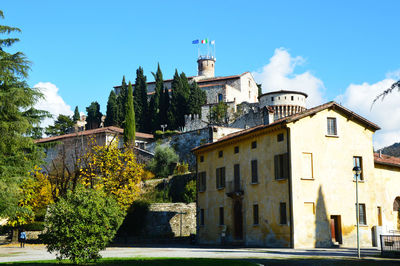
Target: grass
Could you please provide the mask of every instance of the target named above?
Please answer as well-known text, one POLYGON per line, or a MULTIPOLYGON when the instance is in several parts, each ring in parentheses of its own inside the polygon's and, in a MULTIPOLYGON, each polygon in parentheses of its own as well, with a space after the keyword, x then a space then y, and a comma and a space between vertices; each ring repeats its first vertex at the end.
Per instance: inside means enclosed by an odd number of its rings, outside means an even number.
MULTIPOLYGON (((347 259, 331 259, 314 257, 314 258, 297 257, 295 258, 289 258, 253 259, 245 259, 241 260, 233 259, 221 259, 199 258, 107 258, 99 260, 96 264, 88 264, 90 265, 135 265, 146 266, 150 265, 155 266, 174 265, 181 266, 185 265, 196 266, 205 265, 210 266, 217 265, 221 266, 225 265, 234 266, 252 266, 261 264, 262 265, 304 265, 317 265, 328 266, 335 265, 354 266, 363 265, 370 266, 393 265, 400 265, 400 260, 394 260, 378 259, 380 260, 364 259, 360 260, 351 258, 347 259)), ((53 265, 72 265, 69 261, 65 260, 61 262, 54 260, 50 260, 46 261, 16 262, 0 263, 0 265, 21 265, 25 266, 36 265, 40 266, 53 265)))

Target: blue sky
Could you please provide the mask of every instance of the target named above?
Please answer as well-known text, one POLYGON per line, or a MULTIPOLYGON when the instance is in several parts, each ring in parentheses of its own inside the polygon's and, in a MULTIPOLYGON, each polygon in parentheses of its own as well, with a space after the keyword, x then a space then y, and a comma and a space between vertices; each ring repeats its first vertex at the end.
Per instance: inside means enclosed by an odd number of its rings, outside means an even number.
MULTIPOLYGON (((32 86, 49 82, 59 89, 54 96, 73 108, 77 104, 81 112, 93 101, 98 101, 104 113, 107 99, 113 86, 120 84, 123 74, 129 80, 134 81, 136 68, 142 65, 148 80, 152 80, 151 71, 155 71, 159 61, 165 78, 171 78, 176 68, 190 76, 196 74, 197 47, 190 42, 195 39, 209 38, 216 41, 216 76, 237 74, 247 71, 253 72, 258 81, 264 83, 264 91, 291 87, 317 95, 310 98, 313 105, 335 99, 384 127, 392 129, 376 145, 383 145, 400 139, 400 127, 390 125, 399 120, 385 121, 385 114, 389 109, 377 110, 378 115, 367 110, 365 103, 375 93, 400 76, 400 53, 398 48, 400 41, 398 15, 400 1, 214 1, 79 1, 3 0, 1 7, 6 18, 0 23, 21 28, 20 43, 14 46, 16 50, 23 51, 33 63, 28 83, 32 86), (283 77, 272 82, 277 75, 283 77)), ((385 102, 385 109, 391 104, 385 102)))

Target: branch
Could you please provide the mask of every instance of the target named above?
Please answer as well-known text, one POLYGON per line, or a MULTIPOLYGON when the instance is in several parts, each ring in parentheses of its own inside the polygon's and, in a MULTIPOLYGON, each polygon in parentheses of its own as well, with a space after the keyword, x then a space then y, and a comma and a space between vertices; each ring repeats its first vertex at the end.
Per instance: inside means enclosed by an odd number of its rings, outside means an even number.
POLYGON ((388 94, 393 93, 391 92, 397 88, 400 92, 400 80, 392 84, 390 88, 387 89, 376 97, 371 105, 371 110, 373 106, 378 99, 381 99, 382 102, 384 99, 388 94))

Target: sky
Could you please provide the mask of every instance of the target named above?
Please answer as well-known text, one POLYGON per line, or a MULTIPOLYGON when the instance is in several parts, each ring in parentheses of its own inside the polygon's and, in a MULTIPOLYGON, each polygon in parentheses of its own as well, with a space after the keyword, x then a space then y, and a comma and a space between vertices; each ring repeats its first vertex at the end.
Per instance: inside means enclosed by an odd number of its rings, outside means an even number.
POLYGON ((104 114, 108 96, 113 86, 120 85, 123 76, 134 83, 137 67, 142 66, 149 81, 153 80, 151 72, 155 72, 159 62, 165 79, 172 78, 176 68, 190 76, 197 75, 197 46, 190 43, 196 39, 215 40, 216 56, 216 76, 234 75, 249 71, 263 87, 263 92, 284 89, 304 91, 309 95, 308 108, 334 100, 379 125, 382 129, 374 135, 374 148, 380 148, 400 141, 400 93, 396 91, 382 102, 378 102, 371 108, 373 98, 400 78, 400 27, 398 17, 400 0, 362 1, 283 1, 215 1, 173 1, 141 1, 61 0, 57 1, 1 0, 1 8, 5 16, 1 24, 19 27, 23 33, 12 35, 21 39, 9 52, 23 51, 33 64, 27 84, 41 89, 47 98, 38 103, 37 107, 47 110, 56 116, 60 114, 71 115, 76 105, 82 113, 92 101, 98 101, 104 114))

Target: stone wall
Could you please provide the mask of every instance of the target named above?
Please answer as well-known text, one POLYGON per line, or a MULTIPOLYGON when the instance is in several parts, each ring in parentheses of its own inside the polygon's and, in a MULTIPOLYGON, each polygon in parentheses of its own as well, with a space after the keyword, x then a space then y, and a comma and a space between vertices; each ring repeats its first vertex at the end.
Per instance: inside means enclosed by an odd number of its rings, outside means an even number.
POLYGON ((156 203, 150 205, 149 210, 146 216, 146 226, 144 230, 144 236, 152 238, 153 237, 161 237, 159 238, 168 237, 174 237, 189 236, 196 233, 196 204, 194 203, 187 204, 183 203, 156 203))

